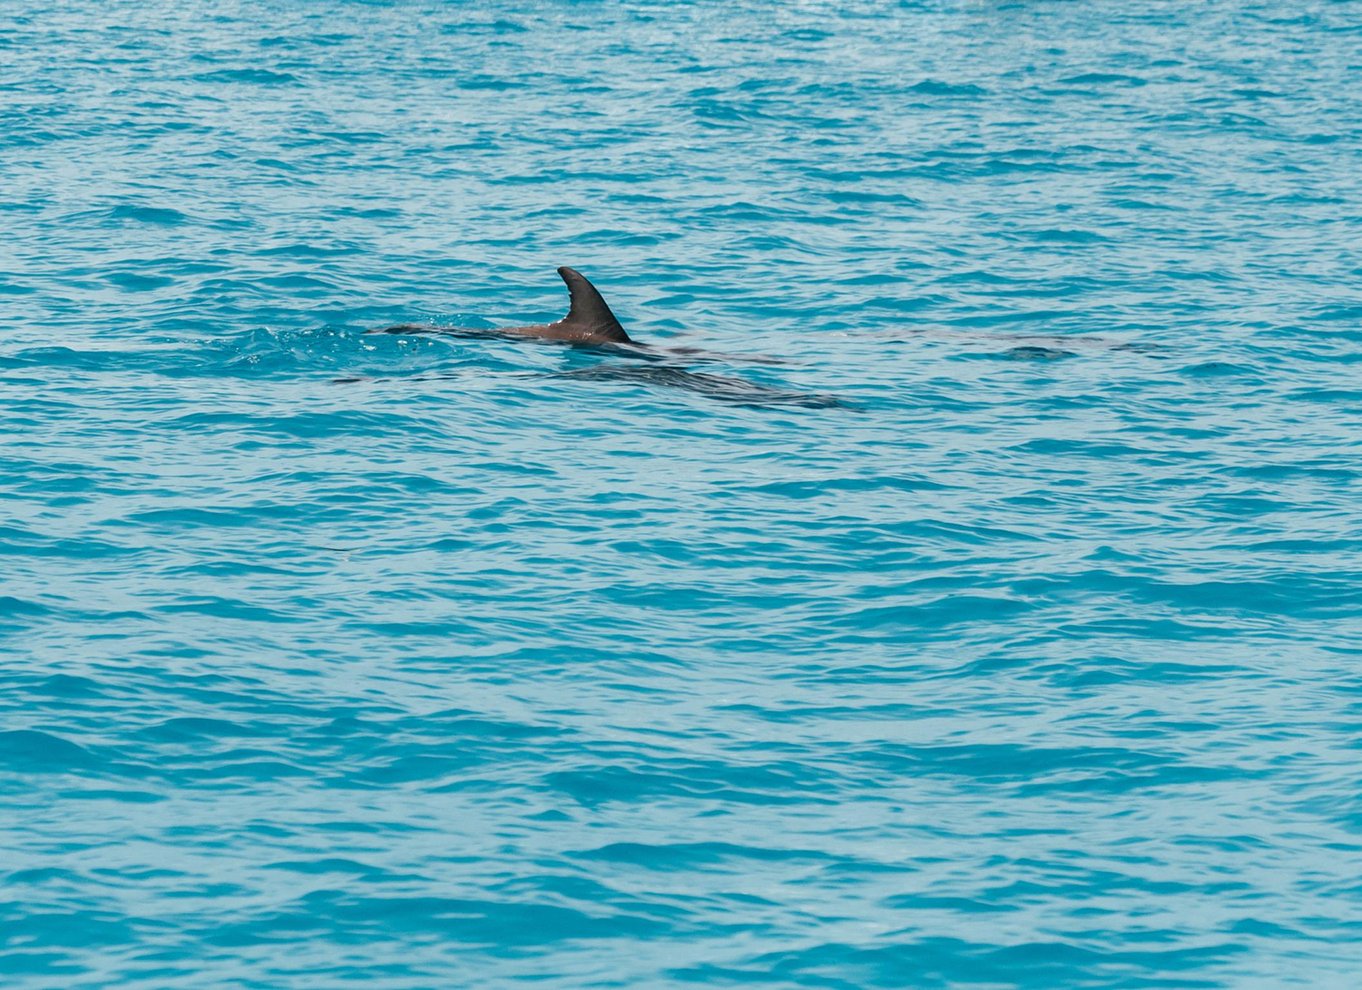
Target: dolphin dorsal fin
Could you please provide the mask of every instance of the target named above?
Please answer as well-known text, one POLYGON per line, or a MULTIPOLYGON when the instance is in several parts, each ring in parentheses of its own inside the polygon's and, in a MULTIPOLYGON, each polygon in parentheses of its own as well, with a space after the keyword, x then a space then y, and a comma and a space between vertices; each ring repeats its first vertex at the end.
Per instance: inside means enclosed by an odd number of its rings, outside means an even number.
POLYGON ((556 270, 567 285, 570 296, 570 311, 562 322, 578 328, 594 337, 618 343, 631 343, 631 340, 598 291, 583 275, 569 267, 561 267, 556 270))

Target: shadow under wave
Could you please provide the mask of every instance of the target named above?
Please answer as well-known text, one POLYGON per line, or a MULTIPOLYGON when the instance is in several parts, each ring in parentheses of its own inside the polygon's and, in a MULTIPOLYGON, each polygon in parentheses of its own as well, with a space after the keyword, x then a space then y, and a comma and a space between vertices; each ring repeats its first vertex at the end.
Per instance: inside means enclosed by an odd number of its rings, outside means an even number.
POLYGON ((703 372, 697 372, 670 365, 625 365, 601 364, 590 367, 554 373, 548 377, 575 380, 598 381, 677 388, 697 393, 715 400, 752 407, 794 407, 814 409, 842 408, 853 409, 857 407, 835 396, 821 393, 808 393, 771 387, 733 377, 703 372))

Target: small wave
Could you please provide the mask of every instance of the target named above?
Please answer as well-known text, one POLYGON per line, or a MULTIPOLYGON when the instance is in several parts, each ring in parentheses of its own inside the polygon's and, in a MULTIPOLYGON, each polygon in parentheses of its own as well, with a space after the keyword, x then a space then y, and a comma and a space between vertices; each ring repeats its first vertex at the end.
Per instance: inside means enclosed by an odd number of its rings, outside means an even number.
POLYGON ((61 773, 95 769, 103 762, 87 749, 62 737, 38 730, 0 731, 0 761, 10 772, 31 773, 61 773))
POLYGON ((116 221, 130 220, 135 222, 160 226, 179 226, 188 222, 190 218, 187 214, 172 208, 130 204, 120 204, 109 209, 106 217, 116 221))
POLYGON ((298 77, 292 73, 252 67, 254 68, 223 69, 194 75, 197 81, 205 83, 241 83, 264 86, 284 86, 295 85, 299 83, 298 77))
POLYGON ((987 90, 977 85, 969 83, 950 83, 933 79, 924 79, 919 82, 906 88, 908 92, 932 95, 955 96, 979 96, 987 94, 987 90))

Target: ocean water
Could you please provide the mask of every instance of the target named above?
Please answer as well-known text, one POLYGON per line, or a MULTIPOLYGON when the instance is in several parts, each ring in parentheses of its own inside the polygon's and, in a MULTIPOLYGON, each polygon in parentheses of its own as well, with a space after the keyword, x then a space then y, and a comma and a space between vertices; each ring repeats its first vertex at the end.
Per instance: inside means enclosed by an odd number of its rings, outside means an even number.
POLYGON ((1355 987, 1362 978, 1362 144, 1362 10, 1335 2, 513 3, 38 3, 0 12, 0 979, 5 987, 132 988, 724 987, 1355 987), (365 335, 397 321, 482 329, 561 316, 564 263, 588 274, 645 354, 470 335, 365 335))

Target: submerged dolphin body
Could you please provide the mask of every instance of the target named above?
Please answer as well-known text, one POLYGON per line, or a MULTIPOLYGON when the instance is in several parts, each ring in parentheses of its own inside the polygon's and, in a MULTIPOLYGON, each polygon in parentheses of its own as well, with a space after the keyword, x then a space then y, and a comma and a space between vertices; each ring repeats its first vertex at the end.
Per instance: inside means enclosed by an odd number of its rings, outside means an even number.
POLYGON ((797 407, 813 409, 854 407, 833 395, 793 391, 755 383, 739 378, 689 370, 685 368, 663 364, 634 365, 606 363, 589 367, 558 372, 551 377, 579 381, 595 381, 647 386, 654 385, 675 388, 697 393, 722 402, 751 407, 797 407))
MULTIPOLYGON (((574 269, 565 266, 556 269, 569 289, 570 305, 568 314, 554 323, 498 328, 490 333, 525 336, 572 343, 595 344, 634 344, 597 289, 582 275, 574 269)), ((370 332, 403 334, 436 332, 433 328, 409 323, 370 332)))

